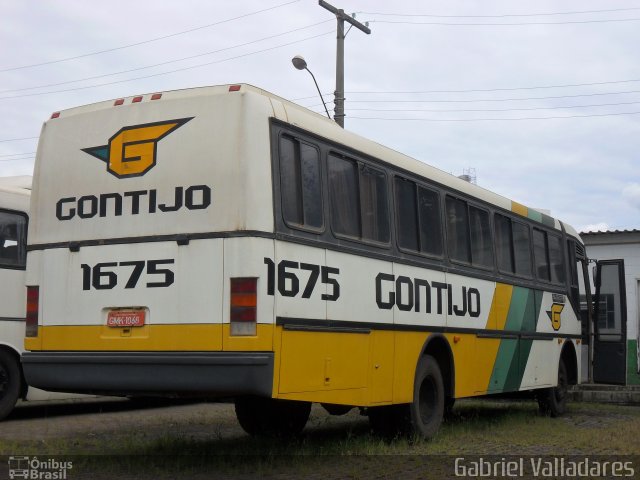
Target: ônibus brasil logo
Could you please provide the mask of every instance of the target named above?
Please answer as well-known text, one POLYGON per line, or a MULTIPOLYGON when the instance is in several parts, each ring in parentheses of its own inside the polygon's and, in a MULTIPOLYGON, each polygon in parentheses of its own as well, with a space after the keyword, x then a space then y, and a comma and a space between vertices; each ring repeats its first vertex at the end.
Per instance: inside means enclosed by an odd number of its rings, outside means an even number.
POLYGON ((107 171, 118 178, 125 178, 143 175, 156 165, 157 143, 162 139, 195 117, 184 118, 124 127, 110 138, 107 145, 85 148, 81 150, 107 163, 107 171))

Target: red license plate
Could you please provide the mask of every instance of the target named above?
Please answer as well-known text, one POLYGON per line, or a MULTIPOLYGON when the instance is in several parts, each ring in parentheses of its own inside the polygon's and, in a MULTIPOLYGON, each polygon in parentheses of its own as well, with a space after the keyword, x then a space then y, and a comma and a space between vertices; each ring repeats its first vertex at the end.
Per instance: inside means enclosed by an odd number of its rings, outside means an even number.
POLYGON ((107 326, 112 327, 137 327, 144 326, 145 322, 145 310, 113 310, 108 312, 107 319, 107 326))

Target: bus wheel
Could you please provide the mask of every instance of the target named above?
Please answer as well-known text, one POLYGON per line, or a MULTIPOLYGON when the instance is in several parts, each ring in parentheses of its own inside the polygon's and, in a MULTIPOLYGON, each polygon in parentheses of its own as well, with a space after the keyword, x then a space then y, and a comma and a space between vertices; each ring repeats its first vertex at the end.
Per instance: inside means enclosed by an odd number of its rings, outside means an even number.
POLYGON ((264 435, 269 436, 289 437, 300 434, 304 428, 310 415, 311 403, 294 401, 282 400, 251 396, 235 398, 235 410, 238 421, 245 432, 254 436, 264 435))
POLYGON ((6 417, 13 409, 18 399, 21 388, 21 381, 20 368, 16 359, 12 354, 4 350, 0 350, 0 420, 6 417))
POLYGON ((401 428, 406 434, 426 439, 432 438, 439 428, 443 420, 445 404, 444 384, 439 366, 435 358, 429 355, 425 355, 420 360, 417 367, 414 385, 414 395, 413 402, 405 407, 401 428))
POLYGON ((565 412, 568 394, 568 376, 564 361, 561 359, 559 364, 558 373, 558 386, 539 390, 537 397, 540 412, 551 417, 556 417, 561 415, 565 412))

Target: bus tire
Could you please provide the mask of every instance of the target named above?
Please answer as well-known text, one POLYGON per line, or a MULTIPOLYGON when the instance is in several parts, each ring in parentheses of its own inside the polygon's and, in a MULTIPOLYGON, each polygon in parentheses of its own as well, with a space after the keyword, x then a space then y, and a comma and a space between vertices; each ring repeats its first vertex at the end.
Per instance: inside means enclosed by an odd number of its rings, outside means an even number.
POLYGON ((563 359, 560 359, 558 370, 558 385, 555 387, 546 388, 539 391, 537 397, 540 412, 545 415, 556 417, 560 416, 565 413, 568 394, 568 376, 566 367, 563 359))
POLYGON ((0 350, 0 421, 11 413, 19 397, 22 383, 19 363, 15 356, 6 350, 0 350))
POLYGON ((436 434, 443 420, 445 405, 445 398, 444 385, 440 368, 435 358, 429 355, 425 355, 420 359, 416 371, 414 385, 414 395, 413 402, 404 407, 400 420, 401 430, 407 435, 424 439, 430 439, 436 434))
POLYGON ((310 415, 311 403, 249 396, 235 398, 235 410, 238 421, 245 432, 253 436, 266 436, 289 437, 299 435, 304 428, 310 415))

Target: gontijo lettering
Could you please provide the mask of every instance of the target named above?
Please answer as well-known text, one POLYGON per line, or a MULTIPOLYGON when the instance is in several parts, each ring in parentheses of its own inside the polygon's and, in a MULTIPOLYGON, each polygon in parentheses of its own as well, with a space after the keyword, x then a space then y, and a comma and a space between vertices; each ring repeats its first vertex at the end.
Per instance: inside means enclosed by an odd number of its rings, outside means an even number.
POLYGON ((65 197, 56 202, 56 217, 60 220, 69 220, 75 218, 86 219, 95 217, 120 216, 124 214, 135 215, 142 213, 174 212, 184 208, 188 210, 200 210, 208 208, 212 201, 212 195, 211 188, 206 185, 196 185, 188 187, 175 187, 172 195, 165 200, 163 196, 159 197, 156 189, 131 191, 120 193, 105 193, 97 195, 86 195, 79 197, 65 197))
POLYGON ((396 306, 400 310, 443 314, 445 306, 447 315, 479 317, 481 312, 481 302, 479 289, 464 286, 460 287, 455 287, 451 284, 439 282, 432 282, 422 279, 379 273, 376 277, 376 303, 380 309, 390 309, 396 306), (453 300, 453 288, 461 288, 461 303, 456 305, 453 300))

